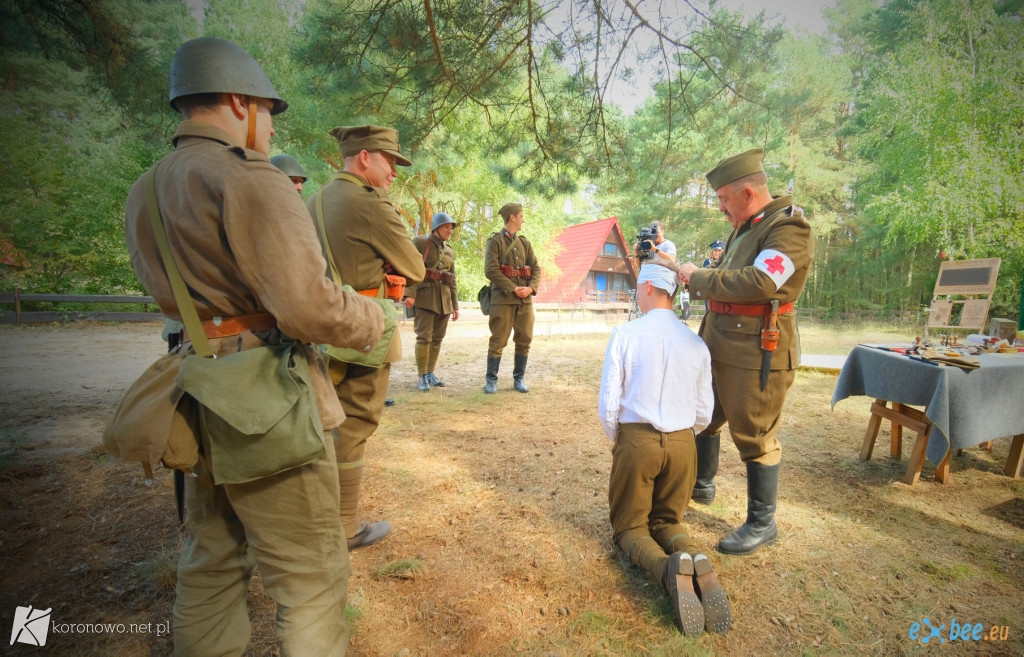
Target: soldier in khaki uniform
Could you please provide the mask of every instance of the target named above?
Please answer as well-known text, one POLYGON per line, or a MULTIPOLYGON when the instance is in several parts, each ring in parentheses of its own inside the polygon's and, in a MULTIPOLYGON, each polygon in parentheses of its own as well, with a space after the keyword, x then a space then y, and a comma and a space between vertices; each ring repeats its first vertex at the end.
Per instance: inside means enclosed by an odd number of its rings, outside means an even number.
MULTIPOLYGON (((316 219, 318 199, 322 199, 322 209, 327 241, 339 270, 341 281, 363 294, 377 296, 387 273, 404 277, 409 287, 423 280, 425 269, 421 257, 412 244, 397 210, 388 197, 387 189, 397 174, 395 165, 410 166, 412 162, 401 154, 397 130, 369 125, 336 127, 329 132, 338 142, 344 161, 344 171, 338 174, 307 201, 308 212, 316 219)), ((388 535, 392 526, 385 520, 369 523, 358 518, 358 505, 366 441, 376 430, 384 407, 391 364, 401 359, 401 343, 397 331, 393 336, 382 367, 374 368, 330 359, 329 370, 346 418, 335 434, 341 497, 341 517, 350 550, 374 544, 388 535)))
MULTIPOLYGON (((360 349, 377 341, 384 328, 380 310, 372 302, 342 291, 323 275, 326 267, 310 218, 286 176, 270 164, 267 154, 273 130, 271 116, 287 109, 257 62, 236 44, 216 38, 199 38, 181 45, 171 63, 170 102, 184 117, 172 139, 175 149, 155 166, 156 199, 172 253, 186 283, 214 354, 225 356, 247 348, 279 343, 283 334, 298 340, 360 349)), ((214 485, 208 445, 204 437, 192 476, 185 477, 186 539, 178 564, 173 634, 175 655, 242 655, 251 636, 245 597, 254 565, 259 565, 265 590, 278 604, 277 637, 282 655, 344 655, 349 640, 345 612, 349 563, 338 515, 338 487, 333 445, 328 441, 323 459, 245 484, 214 485)), ((140 280, 168 317, 181 320, 146 207, 143 179, 138 180, 127 198, 125 228, 131 263, 140 280)), ((305 348, 324 430, 337 427, 344 418, 321 360, 310 347, 305 348)), ((193 351, 187 338, 178 352, 182 358, 193 351)))
POLYGON ((524 237, 518 234, 524 222, 522 205, 511 203, 503 206, 499 211, 504 220, 504 228, 489 237, 485 249, 485 275, 490 281, 491 302, 489 320, 490 337, 488 351, 485 393, 492 394, 497 391, 497 379, 502 352, 514 330, 515 353, 513 375, 514 389, 523 394, 529 391, 524 379, 532 337, 534 321, 532 298, 537 293, 541 272, 530 242, 524 237))
POLYGON ((449 318, 455 322, 459 317, 457 287, 453 248, 447 243, 456 224, 446 212, 438 212, 432 217, 430 234, 413 237, 413 245, 421 253, 426 270, 425 278, 418 286, 406 288, 407 297, 404 301, 405 307, 415 307, 414 328, 416 339, 415 353, 418 375, 418 389, 426 393, 432 387, 444 387, 444 382, 438 379, 434 373, 442 341, 446 334, 449 318))
POLYGON ((688 262, 679 269, 679 280, 690 285, 691 297, 706 300, 708 309, 699 330, 711 353, 715 406, 711 423, 697 437, 698 473, 692 499, 707 504, 715 499, 714 477, 718 469, 720 429, 728 421, 731 436, 747 469, 748 509, 746 522, 717 546, 726 554, 748 554, 777 539, 777 529, 774 518, 782 447, 776 436, 786 394, 793 381, 800 357, 795 304, 804 287, 815 250, 810 227, 791 196, 771 197, 761 162, 764 151, 756 149, 722 160, 706 177, 719 198, 719 207, 733 226, 722 257, 705 269, 688 262), (772 351, 772 334, 762 335, 773 323, 772 302, 777 302, 777 347, 772 351))

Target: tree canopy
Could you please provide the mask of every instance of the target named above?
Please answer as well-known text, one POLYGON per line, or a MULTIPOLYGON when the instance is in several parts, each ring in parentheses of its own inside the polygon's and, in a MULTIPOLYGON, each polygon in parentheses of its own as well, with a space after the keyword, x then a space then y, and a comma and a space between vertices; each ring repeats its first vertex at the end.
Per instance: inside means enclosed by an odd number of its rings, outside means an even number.
POLYGON ((167 70, 176 46, 195 36, 220 36, 238 42, 259 60, 291 108, 275 119, 274 151, 296 156, 311 177, 303 194, 312 193, 342 166, 330 128, 367 122, 395 126, 413 164, 390 189, 411 234, 424 231, 433 212, 444 209, 460 222, 454 240, 467 296, 482 280, 482 244, 500 222, 494 209, 515 200, 527 207, 526 228, 545 266, 555 261, 554 234, 564 226, 616 215, 628 236, 654 220, 663 220, 682 257, 701 261, 710 242, 729 233, 702 175, 724 156, 753 147, 763 147, 770 186, 778 194, 791 190, 814 227, 818 254, 802 304, 829 310, 914 310, 928 303, 942 253, 957 258, 1003 257, 993 313, 1016 316, 1024 266, 1024 193, 1017 182, 1024 171, 1024 31, 1021 0, 837 0, 826 35, 797 34, 761 15, 747 20, 715 3, 581 0, 492 0, 484 4, 457 0, 207 0, 197 21, 181 0, 4 0, 0 7, 4 78, 0 107, 0 193, 6 212, 0 220, 0 242, 9 241, 29 265, 0 270, 6 285, 38 292, 141 292, 129 268, 122 230, 124 200, 133 181, 166 152, 177 116, 167 104, 167 70), (616 104, 623 87, 645 97, 634 110, 616 104))

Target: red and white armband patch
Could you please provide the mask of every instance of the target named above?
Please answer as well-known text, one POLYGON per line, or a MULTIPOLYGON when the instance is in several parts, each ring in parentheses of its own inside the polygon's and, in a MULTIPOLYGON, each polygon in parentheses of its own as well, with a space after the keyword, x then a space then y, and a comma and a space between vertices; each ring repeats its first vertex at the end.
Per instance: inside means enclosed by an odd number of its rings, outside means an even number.
POLYGON ((754 263, 754 267, 766 273, 774 282, 777 290, 791 277, 795 270, 794 262, 783 253, 774 249, 767 249, 759 253, 754 263))

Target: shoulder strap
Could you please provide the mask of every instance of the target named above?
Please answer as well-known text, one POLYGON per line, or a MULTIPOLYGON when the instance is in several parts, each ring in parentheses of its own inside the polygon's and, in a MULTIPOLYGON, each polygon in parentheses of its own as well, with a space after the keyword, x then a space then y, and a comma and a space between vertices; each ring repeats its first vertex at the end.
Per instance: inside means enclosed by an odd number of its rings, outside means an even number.
POLYGON ((504 263, 504 261, 512 251, 516 243, 519 242, 519 235, 517 234, 512 240, 508 247, 504 251, 500 259, 500 263, 504 263))
POLYGON ((357 176, 356 176, 346 171, 341 171, 334 176, 334 179, 339 180, 345 180, 356 184, 360 186, 366 186, 369 184, 359 179, 357 176))
POLYGON ((336 264, 331 247, 327 238, 323 208, 323 187, 316 193, 315 210, 317 229, 329 262, 333 280, 338 287, 342 287, 342 281, 340 275, 340 271, 336 264))
MULTIPOLYGON (((315 204, 315 210, 317 229, 321 240, 328 258, 333 280, 338 287, 342 287, 343 283, 340 274, 340 270, 337 265, 327 237, 324 218, 323 203, 323 187, 315 195, 316 199, 315 204)), ((346 172, 341 172, 335 176, 335 179, 344 179, 349 180, 361 185, 362 183, 356 178, 346 172)), ((383 298, 385 291, 385 284, 383 280, 377 294, 377 298, 383 298)))
POLYGON ((199 355, 207 358, 213 356, 212 352, 198 316, 196 308, 171 252, 157 201, 155 189, 155 166, 144 175, 145 197, 146 207, 163 262, 170 282, 173 293, 195 351, 199 355))

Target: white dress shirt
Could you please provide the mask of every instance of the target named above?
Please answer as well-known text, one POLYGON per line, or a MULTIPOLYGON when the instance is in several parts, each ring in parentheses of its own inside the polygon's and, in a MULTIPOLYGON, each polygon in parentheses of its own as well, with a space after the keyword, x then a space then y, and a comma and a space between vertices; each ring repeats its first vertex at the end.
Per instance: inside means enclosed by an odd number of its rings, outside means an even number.
POLYGON ((606 435, 614 441, 619 423, 648 423, 658 430, 666 433, 691 428, 697 433, 709 424, 714 404, 710 354, 704 342, 669 309, 654 309, 642 318, 614 327, 605 354, 599 398, 599 414, 606 435))

